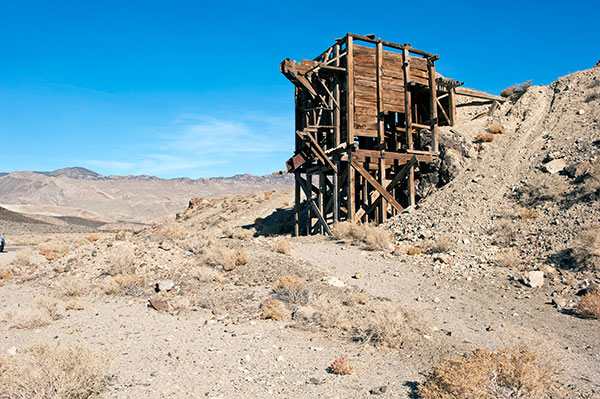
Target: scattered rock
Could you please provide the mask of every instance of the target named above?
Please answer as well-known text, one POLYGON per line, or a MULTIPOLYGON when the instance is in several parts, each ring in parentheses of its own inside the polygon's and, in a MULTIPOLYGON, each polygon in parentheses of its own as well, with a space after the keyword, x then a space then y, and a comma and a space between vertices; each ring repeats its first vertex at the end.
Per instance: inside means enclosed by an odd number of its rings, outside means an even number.
POLYGON ((378 395, 383 394, 387 392, 388 388, 387 386, 379 386, 381 387, 377 387, 370 390, 369 393, 372 395, 378 395))
POLYGON ((486 331, 491 332, 496 331, 496 328, 493 326, 488 326, 486 329, 486 331))
POLYGON ((503 127, 500 123, 494 122, 496 123, 492 123, 487 129, 488 132, 494 134, 499 134, 503 132, 503 127))
POLYGON ((544 165, 543 168, 544 171, 551 174, 555 174, 563 170, 567 165, 566 159, 562 158, 564 159, 556 159, 549 162, 544 165))
POLYGON ((171 280, 163 280, 156 283, 156 290, 157 292, 164 291, 169 291, 174 288, 175 283, 171 280))
POLYGON ((160 243, 158 247, 163 250, 166 251, 170 251, 172 249, 172 245, 168 242, 166 241, 164 241, 160 243))
POLYGON ((358 272, 355 272, 352 277, 352 278, 357 279, 362 279, 363 277, 362 273, 358 272))
POLYGON ((449 264, 452 262, 452 258, 448 255, 444 254, 436 254, 434 258, 434 261, 438 261, 445 264, 449 264))
POLYGON ((120 241, 122 241, 126 239, 127 233, 126 231, 120 230, 122 231, 118 231, 115 235, 115 240, 120 241))
POLYGON ((314 377, 311 377, 308 382, 308 383, 316 385, 319 385, 323 383, 323 382, 318 379, 314 377))
POLYGON ((587 286, 588 287, 583 288, 576 293, 577 296, 582 296, 591 293, 596 292, 600 292, 600 287, 599 285, 595 283, 592 283, 587 286))
POLYGON ((329 285, 340 288, 345 286, 345 283, 338 279, 338 278, 334 276, 330 276, 325 278, 324 277, 323 281, 327 282, 329 285))
POLYGON ((579 162, 568 166, 564 168, 564 171, 569 177, 574 178, 578 178, 582 176, 589 171, 592 165, 590 161, 585 161, 583 162, 579 162))
POLYGON ((309 306, 300 306, 296 308, 296 309, 292 314, 292 319, 295 320, 301 320, 299 321, 305 320, 303 321, 311 320, 312 318, 315 313, 315 309, 313 307, 309 306))
POLYGON ((584 109, 580 109, 577 111, 577 115, 583 115, 585 114, 585 110, 584 109))
POLYGON ((544 272, 540 270, 535 270, 537 271, 532 271, 528 272, 524 278, 524 283, 529 286, 533 288, 538 288, 542 286, 544 282, 544 272))
POLYGON ((559 278, 559 274, 557 270, 553 267, 548 265, 543 264, 538 268, 553 279, 557 279, 559 278))
POLYGON ((7 349, 6 352, 8 356, 13 357, 15 356, 17 352, 17 348, 13 346, 7 349))
POLYGON ((166 311, 169 309, 169 305, 167 301, 157 298, 151 298, 149 301, 149 306, 154 309, 158 311, 166 311))
POLYGON ((556 297, 552 299, 552 304, 558 308, 563 308, 567 306, 567 300, 561 297, 556 297))

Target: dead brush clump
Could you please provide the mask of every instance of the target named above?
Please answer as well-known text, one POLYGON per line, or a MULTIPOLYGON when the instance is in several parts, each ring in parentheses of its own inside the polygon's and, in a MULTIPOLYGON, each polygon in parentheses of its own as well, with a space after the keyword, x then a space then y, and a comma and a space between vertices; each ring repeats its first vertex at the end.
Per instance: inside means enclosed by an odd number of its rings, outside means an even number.
POLYGON ((445 253, 449 252, 454 249, 455 243, 455 239, 452 235, 448 234, 444 234, 432 240, 425 241, 422 246, 426 252, 431 253, 445 253))
POLYGON ((569 185, 561 175, 552 175, 544 174, 535 177, 522 188, 518 189, 516 193, 517 200, 522 204, 526 206, 531 207, 548 202, 552 202, 559 201, 570 189, 569 185))
POLYGON ((72 248, 68 243, 62 240, 55 239, 51 239, 41 243, 38 245, 40 255, 44 256, 47 260, 51 261, 57 259, 66 255, 72 248))
POLYGON ((290 254, 292 249, 290 243, 285 238, 281 237, 273 244, 273 250, 278 253, 288 255, 290 254))
POLYGON ((572 245, 572 256, 575 268, 583 270, 600 270, 600 228, 592 228, 581 233, 577 236, 572 245))
POLYGON ((496 257, 495 261, 497 265, 501 267, 512 268, 518 267, 520 263, 520 251, 516 248, 509 248, 509 249, 499 252, 496 257))
POLYGON ((388 304, 380 304, 371 308, 367 317, 360 320, 353 327, 353 340, 365 344, 369 343, 377 347, 402 348, 415 343, 420 339, 421 331, 425 330, 425 323, 419 315, 406 309, 388 304))
POLYGON ((426 375, 425 381, 418 386, 419 399, 448 399, 452 398, 481 399, 523 398, 540 399, 548 397, 555 384, 555 378, 558 372, 542 361, 537 353, 528 349, 509 351, 505 350, 494 352, 482 349, 476 349, 472 354, 445 360, 433 366, 432 370, 426 375))
POLYGON ((12 261, 12 265, 18 267, 26 267, 31 265, 31 257, 32 257, 34 253, 32 248, 26 248, 19 250, 15 255, 12 261))
POLYGON ((196 255, 202 254, 205 249, 211 245, 211 239, 205 234, 196 234, 186 238, 185 240, 182 240, 177 243, 181 248, 196 255))
POLYGON ((183 229, 178 227, 171 230, 167 232, 167 237, 171 239, 182 240, 186 239, 188 235, 188 233, 183 229))
POLYGON ((107 358, 96 353, 81 345, 52 345, 44 343, 27 348, 23 357, 16 361, 12 361, 0 375, 0 398, 76 399, 85 399, 97 396, 103 389, 107 380, 105 369, 107 365, 107 358))
POLYGON ((287 308, 283 302, 274 299, 270 299, 261 305, 261 319, 270 319, 276 321, 286 320, 290 318, 291 312, 287 308))
POLYGON ((239 227, 237 227, 233 228, 232 226, 228 225, 224 228, 223 232, 225 236, 232 239, 243 240, 247 240, 251 238, 254 234, 254 231, 251 229, 246 229, 239 227))
POLYGON ((95 242, 99 240, 99 235, 97 233, 93 233, 86 236, 85 239, 90 242, 95 242))
POLYGON ((513 85, 507 88, 502 90, 500 94, 503 97, 511 97, 515 96, 516 97, 522 95, 532 84, 531 80, 527 80, 526 82, 513 85))
POLYGON ((486 143, 493 142, 495 137, 493 134, 489 133, 481 133, 476 135, 473 141, 476 143, 486 143))
POLYGON ((5 314, 5 319, 9 322, 10 328, 17 329, 36 329, 44 327, 52 323, 53 320, 47 309, 38 307, 29 307, 18 310, 18 312, 10 311, 5 314))
POLYGON ((80 278, 73 276, 69 276, 63 278, 57 282, 54 286, 57 293, 62 297, 70 298, 77 297, 81 296, 87 291, 88 287, 86 283, 80 278))
POLYGON ((492 241, 498 245, 504 247, 508 247, 512 245, 518 240, 521 235, 518 227, 513 220, 502 218, 496 220, 496 222, 489 232, 492 237, 492 241))
POLYGON ((587 293, 580 297, 577 304, 575 308, 575 313, 585 318, 600 319, 600 291, 596 291, 587 293))
POLYGON ((332 362, 329 368, 330 372, 337 375, 347 375, 351 374, 354 370, 354 366, 349 360, 347 355, 343 355, 332 362))
POLYGON ((143 277, 132 274, 119 274, 114 276, 109 277, 103 288, 104 293, 108 295, 131 296, 142 296, 145 292, 145 282, 143 277))
POLYGON ((496 122, 494 122, 487 127, 487 131, 490 133, 494 134, 498 134, 502 133, 504 128, 503 127, 500 123, 496 122))
POLYGON ((36 305, 41 309, 46 311, 52 320, 59 320, 62 316, 58 308, 59 302, 57 298, 45 296, 42 296, 36 299, 36 305))
POLYGON ((527 209, 525 208, 520 211, 519 216, 520 220, 525 222, 539 217, 539 212, 535 209, 527 209))
POLYGON ((242 250, 233 250, 219 245, 215 245, 208 248, 204 253, 206 263, 214 267, 220 267, 225 271, 233 271, 236 267, 246 265, 249 260, 247 254, 242 250))
POLYGON ((0 269, 0 286, 4 284, 7 281, 13 278, 13 273, 11 268, 7 267, 3 267, 1 268, 0 269))
POLYGON ((115 244, 111 249, 106 258, 106 264, 104 269, 104 273, 113 276, 125 274, 134 274, 136 270, 136 260, 133 247, 128 245, 122 245, 116 246, 115 244))
POLYGON ((278 278, 278 282, 272 287, 273 291, 278 299, 283 302, 295 305, 304 305, 310 302, 311 292, 300 278, 289 275, 283 275, 278 278))
POLYGON ((339 240, 347 240, 353 243, 362 243, 368 248, 374 250, 387 251, 391 248, 393 241, 392 235, 387 231, 369 224, 365 224, 348 222, 340 222, 333 225, 332 229, 332 233, 335 238, 339 240))

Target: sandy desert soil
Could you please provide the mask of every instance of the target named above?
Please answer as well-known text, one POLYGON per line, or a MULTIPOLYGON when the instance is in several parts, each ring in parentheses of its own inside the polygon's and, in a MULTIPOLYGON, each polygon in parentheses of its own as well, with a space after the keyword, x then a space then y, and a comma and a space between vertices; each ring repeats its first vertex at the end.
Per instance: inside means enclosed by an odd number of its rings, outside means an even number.
POLYGON ((600 281, 599 269, 577 263, 573 251, 581 234, 596 231, 600 215, 595 173, 600 136, 599 115, 600 69, 569 74, 548 87, 532 86, 519 98, 501 107, 493 117, 470 120, 487 105, 466 105, 458 111, 462 122, 445 133, 462 139, 446 145, 444 156, 452 157, 457 176, 449 184, 433 192, 420 205, 372 232, 379 242, 363 242, 339 233, 338 237, 290 237, 292 192, 273 191, 197 201, 186 211, 166 221, 132 231, 16 234, 8 241, 20 244, 0 255, 1 284, 0 291, 0 356, 9 369, 18 367, 28 356, 27 347, 37 342, 81 344, 109 357, 104 369, 105 384, 99 395, 106 398, 279 397, 361 398, 368 397, 418 398, 418 386, 443 358, 471 353, 475 349, 529 348, 550 364, 555 389, 537 397, 568 398, 600 398, 600 320, 578 316, 575 308, 582 290, 592 290, 600 281), (564 159, 567 165, 590 161, 593 166, 580 177, 542 171, 550 159, 564 159), (502 124, 504 131, 484 146, 472 142, 494 122, 502 124), (329 368, 333 361, 345 354, 354 368, 349 375, 334 374, 329 368), (527 281, 530 271, 543 273, 543 285, 533 288, 527 281))

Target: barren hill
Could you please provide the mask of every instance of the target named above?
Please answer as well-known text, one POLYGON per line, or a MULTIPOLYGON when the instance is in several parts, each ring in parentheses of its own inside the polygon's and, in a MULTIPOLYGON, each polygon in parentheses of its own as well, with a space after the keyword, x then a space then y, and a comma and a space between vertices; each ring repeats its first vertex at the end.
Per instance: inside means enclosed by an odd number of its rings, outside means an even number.
POLYGON ((186 206, 189 199, 193 197, 211 197, 241 193, 253 193, 274 189, 286 190, 291 187, 290 176, 262 176, 240 175, 224 178, 203 178, 195 180, 185 178, 165 179, 149 176, 103 176, 83 168, 66 168, 50 172, 14 172, 0 177, 0 204, 6 208, 25 213, 58 216, 73 216, 110 222, 117 221, 148 223, 161 220, 171 216, 186 206))

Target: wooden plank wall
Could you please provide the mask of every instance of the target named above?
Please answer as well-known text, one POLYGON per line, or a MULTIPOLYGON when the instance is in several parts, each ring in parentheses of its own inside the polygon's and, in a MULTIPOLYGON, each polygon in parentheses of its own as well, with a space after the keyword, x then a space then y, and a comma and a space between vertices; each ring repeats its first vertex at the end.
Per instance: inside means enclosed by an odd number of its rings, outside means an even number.
MULTIPOLYGON (((377 88, 377 66, 376 49, 358 45, 353 45, 354 89, 354 121, 355 135, 363 137, 378 137, 377 116, 378 95, 377 88)), ((405 113, 403 57, 402 53, 398 53, 385 50, 382 57, 382 81, 383 111, 405 113)), ((424 85, 429 85, 429 77, 426 59, 412 56, 410 60, 410 80, 424 85)))

